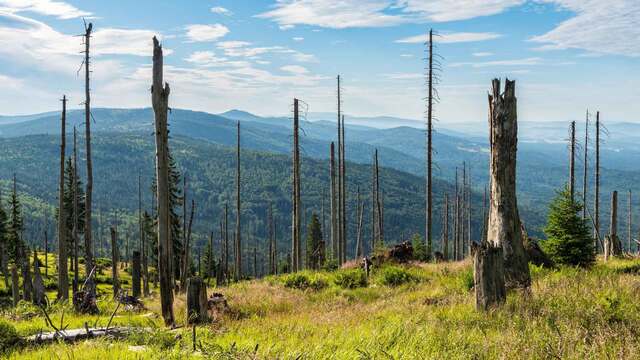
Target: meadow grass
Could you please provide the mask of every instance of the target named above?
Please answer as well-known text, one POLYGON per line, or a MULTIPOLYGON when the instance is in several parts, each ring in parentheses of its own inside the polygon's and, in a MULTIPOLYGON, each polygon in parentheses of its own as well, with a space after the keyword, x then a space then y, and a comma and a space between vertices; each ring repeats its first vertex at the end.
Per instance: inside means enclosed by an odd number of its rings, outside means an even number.
MULTIPOLYGON (((614 260, 606 263, 600 261, 590 270, 570 268, 545 269, 532 266, 533 287, 528 292, 512 291, 503 307, 484 313, 475 310, 470 263, 414 264, 374 270, 366 286, 351 287, 338 280, 351 270, 334 272, 303 272, 298 275, 307 279, 292 281, 292 275, 271 276, 261 280, 247 281, 214 290, 224 294, 231 308, 229 312, 209 325, 198 327, 197 352, 192 352, 191 329, 168 330, 163 328, 156 296, 144 300, 148 310, 138 314, 122 314, 113 321, 122 326, 144 327, 151 330, 138 332, 122 340, 95 339, 70 345, 59 343, 45 346, 17 348, 6 356, 17 359, 83 358, 102 359, 212 358, 231 359, 489 359, 559 359, 640 358, 640 308, 640 260, 614 260), (306 281, 316 286, 293 286, 306 281)), ((19 318, 14 315, 27 312, 28 305, 25 309, 5 312, 2 317, 14 325, 20 334, 29 335, 45 327, 41 316, 19 318)), ((85 320, 91 324, 98 319, 103 327, 114 302, 105 300, 99 304, 102 313, 95 317, 77 315, 67 308, 64 321, 81 327, 85 320)), ((181 324, 185 321, 184 296, 178 295, 175 303, 176 317, 181 324)), ((60 319, 62 309, 53 307, 52 315, 54 323, 60 319)))

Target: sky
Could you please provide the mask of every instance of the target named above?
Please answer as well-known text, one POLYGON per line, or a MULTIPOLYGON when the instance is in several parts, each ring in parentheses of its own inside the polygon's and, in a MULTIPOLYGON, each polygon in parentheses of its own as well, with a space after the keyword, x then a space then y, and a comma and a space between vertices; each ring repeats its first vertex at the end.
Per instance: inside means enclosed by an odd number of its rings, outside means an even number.
POLYGON ((607 121, 640 121, 640 0, 225 0, 106 0, 0 0, 0 114, 13 115, 59 110, 62 94, 68 95, 70 108, 79 108, 83 102, 82 49, 83 21, 93 22, 92 55, 92 106, 125 108, 150 106, 152 36, 160 37, 165 53, 165 79, 171 86, 170 107, 219 113, 235 108, 261 115, 283 115, 291 112, 293 97, 303 100, 310 112, 334 112, 336 108, 336 75, 342 76, 343 111, 349 116, 392 116, 423 120, 425 107, 425 44, 429 29, 434 29, 439 101, 434 108, 439 123, 487 121, 487 93, 492 77, 515 79, 520 121, 563 121, 583 119, 586 109, 599 110, 607 121))

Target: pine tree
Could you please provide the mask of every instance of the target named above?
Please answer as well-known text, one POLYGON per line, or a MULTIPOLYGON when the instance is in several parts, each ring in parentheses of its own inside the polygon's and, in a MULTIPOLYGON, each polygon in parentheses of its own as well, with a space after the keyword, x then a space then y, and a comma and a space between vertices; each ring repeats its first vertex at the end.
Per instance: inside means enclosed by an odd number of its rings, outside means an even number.
POLYGON ((0 195, 0 270, 3 274, 5 283, 5 288, 9 289, 10 287, 8 269, 8 257, 6 252, 8 249, 8 220, 6 211, 4 209, 2 202, 2 198, 0 195))
POLYGON ((586 267, 592 265, 595 261, 595 255, 594 242, 590 235, 590 231, 585 220, 578 214, 582 211, 582 204, 577 201, 572 200, 570 188, 566 186, 562 190, 558 192, 556 197, 551 203, 549 212, 547 225, 544 231, 547 236, 547 240, 541 243, 542 248, 556 263, 586 267))
POLYGON ((306 241, 307 249, 306 253, 307 257, 306 261, 308 268, 316 270, 320 268, 324 265, 324 243, 322 231, 319 219, 317 215, 313 212, 308 228, 306 241))
POLYGON ((183 245, 181 240, 182 236, 182 228, 181 217, 178 213, 178 208, 182 207, 182 200, 183 200, 180 187, 181 181, 181 174, 171 152, 169 152, 169 206, 170 228, 170 237, 172 244, 172 272, 174 279, 180 277, 180 258, 179 254, 182 254, 183 245))
POLYGON ((22 206, 21 204, 14 186, 14 190, 11 195, 10 200, 10 216, 7 229, 7 238, 9 258, 17 263, 19 262, 20 248, 22 245, 21 237, 20 236, 24 228, 22 213, 22 206))
POLYGON ((85 211, 84 191, 83 189, 82 182, 78 177, 74 189, 73 177, 74 165, 71 158, 68 158, 65 168, 65 189, 63 201, 64 201, 67 235, 67 243, 70 247, 67 248, 72 250, 73 242, 72 235, 74 215, 74 191, 77 198, 77 207, 78 209, 76 230, 80 236, 84 233, 85 211))

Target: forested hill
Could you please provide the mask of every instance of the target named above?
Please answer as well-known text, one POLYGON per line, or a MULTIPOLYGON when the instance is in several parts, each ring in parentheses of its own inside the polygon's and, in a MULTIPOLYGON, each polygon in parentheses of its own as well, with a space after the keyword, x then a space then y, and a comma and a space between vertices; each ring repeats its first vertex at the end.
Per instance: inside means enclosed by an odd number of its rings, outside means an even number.
MULTIPOLYGON (((150 185, 154 167, 154 145, 152 133, 103 133, 98 132, 93 139, 94 173, 94 211, 96 224, 102 217, 101 226, 95 225, 95 230, 102 229, 102 242, 106 241, 107 227, 113 220, 113 209, 119 209, 120 227, 122 233, 138 234, 136 221, 138 173, 142 175, 145 210, 151 207, 150 185)), ((35 135, 23 137, 0 139, 0 165, 5 207, 11 175, 15 171, 27 212, 27 241, 40 243, 43 218, 48 214, 50 234, 54 233, 53 216, 57 196, 59 163, 59 136, 35 135)), ((174 135, 170 141, 172 152, 180 168, 187 171, 189 197, 195 197, 197 210, 194 226, 196 243, 201 245, 212 230, 217 234, 222 209, 225 202, 229 203, 233 225, 235 153, 234 148, 174 135)), ((254 246, 254 236, 264 238, 266 229, 265 222, 268 203, 273 201, 277 224, 279 248, 284 252, 290 245, 290 176, 291 162, 288 156, 247 150, 242 150, 242 213, 247 250, 254 246)), ((388 242, 394 242, 424 231, 424 179, 410 174, 383 167, 380 174, 381 188, 384 194, 385 235, 388 242)), ((325 215, 329 218, 328 162, 302 156, 302 203, 308 220, 312 211, 320 215, 322 193, 325 192, 325 215)), ((355 237, 355 199, 358 185, 366 205, 365 215, 370 213, 369 194, 371 178, 371 166, 347 163, 348 193, 349 253, 353 252, 355 237)), ((436 179, 434 187, 435 207, 434 213, 436 241, 439 241, 441 231, 442 201, 444 193, 453 194, 454 190, 451 184, 436 179)), ((480 228, 482 195, 474 193, 472 199, 473 208, 472 227, 475 238, 480 228)), ((538 225, 543 220, 535 213, 523 208, 522 216, 529 223, 538 225)), ((369 216, 365 216, 363 234, 365 240, 370 238, 369 216)), ((84 167, 79 165, 80 174, 84 179, 84 167)), ((84 160, 80 151, 80 164, 84 160)))

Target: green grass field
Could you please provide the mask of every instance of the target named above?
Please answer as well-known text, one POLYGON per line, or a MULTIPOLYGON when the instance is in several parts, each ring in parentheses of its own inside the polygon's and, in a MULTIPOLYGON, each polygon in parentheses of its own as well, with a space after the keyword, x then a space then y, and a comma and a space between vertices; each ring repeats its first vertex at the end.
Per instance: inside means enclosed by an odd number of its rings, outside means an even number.
MULTIPOLYGON (((116 325, 146 328, 118 341, 111 341, 105 338, 79 342, 71 345, 62 343, 37 347, 19 346, 4 354, 12 359, 154 359, 162 358, 283 359, 481 359, 489 358, 522 359, 560 359, 640 358, 640 260, 614 260, 607 263, 599 262, 590 270, 567 268, 551 270, 532 267, 533 284, 530 292, 512 292, 503 307, 486 313, 476 311, 474 307, 473 281, 470 263, 422 264, 383 267, 374 271, 368 280, 356 270, 346 270, 277 276, 210 290, 224 293, 231 310, 209 325, 198 327, 197 352, 192 351, 191 328, 163 329, 156 296, 144 300, 147 310, 137 313, 119 312, 114 321, 116 325)), ((64 310, 64 322, 69 328, 82 327, 85 322, 104 326, 115 306, 108 285, 100 285, 104 300, 98 301, 101 312, 98 316, 75 315, 71 308, 57 305, 50 310, 53 323, 59 323, 64 310)), ((25 336, 48 330, 38 309, 25 303, 17 308, 4 310, 1 320, 14 326, 19 334, 25 336)), ((175 302, 175 311, 179 324, 185 324, 184 297, 178 296, 175 302)), ((128 275, 120 271, 126 282, 128 275)))

